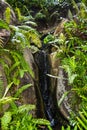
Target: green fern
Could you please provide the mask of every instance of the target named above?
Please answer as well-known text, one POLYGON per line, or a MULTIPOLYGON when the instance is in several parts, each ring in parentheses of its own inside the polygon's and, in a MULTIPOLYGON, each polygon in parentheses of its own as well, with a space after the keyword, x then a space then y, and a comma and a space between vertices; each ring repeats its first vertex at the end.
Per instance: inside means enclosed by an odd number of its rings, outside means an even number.
POLYGON ((13 82, 11 82, 6 88, 6 89, 2 98, 6 97, 7 94, 9 90, 12 86, 13 82))
POLYGON ((9 26, 4 20, 0 19, 0 29, 4 29, 9 30, 9 26))
POLYGON ((75 121, 74 126, 70 127, 71 126, 67 126, 67 128, 64 128, 64 126, 62 126, 62 130, 84 130, 82 129, 87 130, 87 110, 83 109, 82 111, 79 111, 79 115, 77 117, 76 115, 74 119, 75 121))
POLYGON ((63 126, 62 126, 61 130, 78 130, 77 126, 76 126, 72 128, 72 127, 68 125, 66 128, 63 126))
POLYGON ((16 9, 15 9, 19 22, 23 23, 24 22, 31 21, 29 20, 34 20, 34 19, 31 15, 27 16, 23 16, 21 13, 20 9, 16 7, 16 9))
POLYGON ((28 130, 26 129, 34 130, 38 130, 39 126, 43 126, 41 125, 47 126, 49 130, 53 130, 52 129, 50 125, 50 122, 45 119, 37 119, 33 118, 31 114, 30 113, 31 110, 35 109, 35 105, 34 105, 26 104, 28 105, 24 105, 17 107, 15 108, 17 109, 10 109, 10 111, 4 113, 4 114, 1 119, 1 128, 4 130, 8 130, 15 129, 19 130, 21 129, 28 130))
POLYGON ((82 112, 79 112, 79 117, 76 117, 76 118, 78 122, 78 127, 82 129, 87 130, 87 117, 86 118, 85 113, 87 116, 87 113, 84 109, 82 112))
POLYGON ((24 104, 26 105, 19 106, 17 111, 15 112, 19 113, 28 112, 34 109, 34 111, 36 107, 34 106, 36 105, 28 104, 24 104))
POLYGON ((34 29, 30 27, 25 25, 19 26, 17 27, 16 25, 16 27, 11 25, 10 28, 14 30, 15 32, 14 37, 13 35, 12 41, 13 43, 21 45, 23 49, 24 48, 29 47, 30 49, 30 44, 33 43, 37 46, 40 47, 41 47, 41 43, 40 38, 38 34, 35 29, 34 29))
POLYGON ((20 96, 23 91, 32 86, 32 84, 29 84, 25 85, 18 89, 18 90, 14 96, 16 98, 20 96))
POLYGON ((8 7, 7 7, 4 14, 5 16, 5 21, 9 24, 10 24, 11 16, 11 9, 8 7))
POLYGON ((12 117, 10 116, 12 115, 11 112, 5 112, 3 117, 1 119, 1 126, 2 130, 9 130, 9 127, 8 126, 11 121, 12 117))
POLYGON ((15 100, 17 100, 17 98, 12 97, 8 96, 10 97, 2 97, 0 100, 0 105, 2 106, 6 104, 8 104, 15 100))
POLYGON ((20 76, 23 77, 22 73, 23 74, 22 72, 28 72, 33 78, 34 76, 34 74, 32 70, 28 64, 23 57, 24 56, 20 53, 16 51, 15 53, 15 51, 11 51, 10 53, 13 58, 15 62, 15 64, 12 64, 14 65, 10 68, 10 72, 12 72, 15 67, 18 68, 20 76), (19 65, 20 65, 20 66, 19 67, 19 65))
POLYGON ((68 75, 68 80, 69 84, 72 84, 74 80, 77 76, 76 71, 75 73, 77 65, 74 55, 73 57, 64 58, 62 61, 62 65, 63 63, 62 67, 64 68, 68 75))

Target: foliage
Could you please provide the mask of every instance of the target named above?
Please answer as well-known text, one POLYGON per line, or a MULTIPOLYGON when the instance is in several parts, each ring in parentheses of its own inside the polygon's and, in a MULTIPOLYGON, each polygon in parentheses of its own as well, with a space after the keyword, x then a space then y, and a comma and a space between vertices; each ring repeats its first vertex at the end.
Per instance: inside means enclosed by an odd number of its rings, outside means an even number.
POLYGON ((3 96, 0 100, 0 106, 4 107, 3 106, 3 105, 10 104, 10 106, 8 110, 4 112, 4 114, 0 119, 1 125, 1 129, 4 130, 21 130, 19 129, 27 130, 31 129, 32 130, 38 130, 38 127, 42 125, 47 126, 49 130, 52 130, 50 126, 50 122, 44 119, 39 119, 33 118, 32 114, 31 113, 32 110, 35 109, 35 105, 27 104, 22 105, 18 107, 15 103, 15 100, 18 100, 18 96, 19 97, 23 90, 24 90, 31 86, 30 84, 28 85, 26 85, 20 88, 13 97, 7 97, 7 94, 9 90, 13 83, 12 83, 8 85, 5 92, 3 96), (16 96, 17 98, 15 98, 16 96))
MULTIPOLYGON (((4 115, 0 118, 1 124, 1 129, 4 130, 15 130, 15 129, 19 130, 21 129, 26 130, 30 129, 33 130, 37 130, 39 126, 40 125, 44 125, 48 127, 50 129, 48 130, 52 130, 50 126, 50 122, 44 119, 39 119, 33 118, 32 114, 31 113, 32 110, 35 109, 35 105, 25 104, 21 106, 18 107, 15 103, 14 101, 19 99, 11 97, 8 97, 6 96, 9 89, 12 85, 12 83, 8 86, 7 86, 6 90, 3 96, 0 100, 0 106, 7 105, 5 104, 10 104, 10 106, 8 110, 4 112, 4 115)), ((15 93, 14 97, 18 97, 22 92, 24 89, 25 86, 25 90, 26 89, 32 85, 26 85, 24 86, 18 90, 16 94, 15 93)))
POLYGON ((49 43, 55 39, 53 35, 50 34, 48 35, 44 38, 44 44, 45 44, 49 43))
MULTIPOLYGON (((84 3, 80 3, 80 8, 77 6, 75 2, 73 3, 76 8, 77 12, 76 16, 74 17, 69 21, 68 21, 65 23, 63 32, 58 36, 56 36, 54 41, 51 42, 55 44, 58 52, 58 58, 60 58, 61 62, 61 66, 65 71, 66 72, 68 77, 67 76, 68 84, 73 87, 72 88, 70 92, 73 92, 73 94, 70 100, 71 102, 71 106, 72 110, 75 115, 73 118, 74 120, 74 125, 72 124, 64 128, 64 126, 62 126, 62 130, 75 130, 79 129, 80 130, 87 129, 87 116, 86 118, 87 110, 87 106, 86 108, 87 102, 87 65, 87 8, 84 3)), ((70 119, 70 123, 72 120, 73 119, 70 119)))
POLYGON ((1 19, 0 20, 0 29, 4 29, 9 30, 9 25, 1 19))
POLYGON ((37 119, 33 118, 31 114, 30 113, 31 110, 34 109, 35 109, 33 105, 22 105, 24 106, 19 106, 19 107, 10 111, 4 113, 3 117, 1 119, 1 126, 2 130, 21 130, 19 129, 24 130, 30 130, 28 129, 33 130, 38 130, 38 126, 43 125, 49 126, 47 127, 50 128, 49 130, 51 130, 51 129, 49 121, 48 121, 44 119, 37 119))
POLYGON ((16 43, 14 42, 16 42, 22 45, 23 48, 28 47, 26 46, 30 47, 30 43, 32 43, 39 47, 41 47, 41 43, 39 34, 38 33, 34 28, 36 25, 36 23, 32 21, 33 19, 31 15, 29 16, 22 16, 20 11, 17 7, 16 9, 18 16, 18 18, 20 26, 14 26, 10 25, 11 30, 12 28, 13 33, 13 37, 12 42, 16 43))
POLYGON ((11 9, 8 7, 7 7, 4 14, 5 16, 5 20, 9 25, 11 18, 11 9))
POLYGON ((68 125, 66 129, 64 126, 62 126, 62 130, 84 130, 82 129, 86 130, 87 128, 87 108, 85 111, 84 109, 81 111, 79 111, 78 116, 74 114, 74 116, 70 121, 71 126, 68 125))
MULTIPOLYGON (((20 78, 23 78, 24 74, 27 73, 31 75, 34 79, 34 75, 30 67, 23 57, 23 53, 25 48, 31 48, 31 43, 35 44, 35 46, 41 47, 41 42, 39 36, 39 35, 35 29, 28 25, 31 25, 36 26, 34 22, 30 20, 32 19, 31 18, 26 16, 22 16, 18 8, 16 10, 18 14, 19 24, 18 26, 9 25, 10 18, 10 12, 9 8, 8 8, 5 13, 6 17, 6 22, 2 20, 0 20, 0 26, 1 30, 3 28, 11 32, 11 36, 7 45, 4 45, 4 43, 2 37, 0 39, 0 63, 3 67, 7 80, 8 85, 3 95, 0 95, 0 110, 2 110, 4 106, 5 105, 9 105, 8 109, 2 114, 4 115, 0 117, 0 122, 1 122, 0 126, 2 130, 25 130, 36 130, 41 126, 43 125, 48 127, 49 130, 52 130, 50 126, 50 122, 44 119, 39 119, 33 118, 32 114, 31 113, 32 110, 35 109, 35 105, 30 105, 32 104, 27 105, 25 104, 21 106, 17 106, 16 103, 17 100, 19 100, 19 98, 22 92, 31 86, 32 86, 31 84, 27 84, 23 86, 13 93, 13 96, 7 96, 7 94, 11 91, 11 87, 12 89, 16 89, 13 87, 16 87, 20 85, 20 78), (9 13, 9 16, 6 15, 8 15, 9 13)), ((1 78, 0 81, 0 88, 3 84, 3 82, 1 78)), ((0 90, 1 92, 1 87, 0 90)))
POLYGON ((83 103, 83 98, 86 98, 86 87, 87 81, 86 77, 87 77, 86 73, 87 67, 87 53, 86 55, 87 47, 87 40, 86 36, 87 34, 86 29, 87 25, 87 21, 86 17, 87 13, 85 12, 87 10, 84 10, 85 8, 82 9, 85 11, 80 10, 79 11, 80 15, 83 11, 84 13, 84 15, 77 16, 76 19, 73 19, 65 24, 65 30, 64 35, 63 33, 61 38, 61 33, 58 39, 59 49, 61 50, 58 54, 62 62, 62 66, 67 73, 68 75, 68 82, 71 86, 72 84, 72 91, 75 91, 79 97, 82 101, 83 103), (64 37, 66 38, 63 38, 64 37))
POLYGON ((65 129, 63 125, 61 130, 77 130, 77 126, 76 126, 72 129, 68 124, 67 129, 66 127, 65 129))
MULTIPOLYGON (((23 52, 24 48, 28 47, 29 49, 31 46, 30 44, 32 43, 39 47, 41 47, 41 42, 39 36, 39 35, 35 29, 25 24, 28 24, 24 22, 28 22, 29 19, 23 20, 25 21, 20 21, 21 25, 19 26, 8 25, 7 23, 2 20, 0 20, 0 24, 1 28, 3 28, 7 30, 8 28, 10 32, 11 30, 11 38, 8 44, 8 46, 3 47, 3 41, 1 40, 0 46, 1 44, 0 52, 1 50, 0 57, 1 57, 0 62, 3 66, 9 83, 11 82, 15 82, 13 83, 17 85, 19 84, 19 75, 22 78, 25 72, 26 72, 30 73, 33 78, 34 76, 34 75, 31 69, 28 64, 23 57, 23 52)), ((20 17, 22 17, 21 14, 20 17)))
POLYGON ((61 16, 59 15, 66 15, 62 13, 64 12, 62 11, 66 11, 67 12, 69 8, 72 8, 72 1, 68 0, 31 0, 33 1, 25 0, 19 0, 21 1, 13 0, 14 1, 7 0, 7 1, 14 9, 15 11, 15 8, 19 8, 23 15, 31 15, 29 14, 33 15, 33 18, 35 15, 35 19, 37 23, 42 21, 46 21, 44 22, 48 25, 49 23, 49 26, 52 22, 53 20, 55 23, 55 19, 57 21, 59 20, 61 16), (54 9, 55 7, 55 11, 54 9), (67 11, 66 9, 67 7, 67 11))
MULTIPOLYGON (((79 129, 80 130, 84 129, 86 130, 87 120, 86 106, 87 104, 87 94, 86 96, 87 90, 87 53, 87 13, 86 2, 87 1, 83 0, 84 4, 82 3, 81 2, 79 8, 76 3, 72 0, 73 1, 67 0, 63 1, 63 0, 56 1, 52 0, 49 3, 49 0, 34 0, 30 1, 26 0, 27 1, 19 0, 21 1, 13 0, 14 1, 7 0, 7 3, 8 1, 13 8, 14 6, 18 19, 18 25, 14 26, 12 25, 8 25, 10 20, 10 11, 8 7, 5 13, 6 19, 6 23, 2 20, 0 20, 0 28, 3 28, 11 31, 11 38, 9 41, 8 46, 3 47, 3 40, 1 36, 0 39, 0 62, 3 66, 6 74, 9 85, 7 87, 3 97, 0 99, 0 103, 3 104, 9 103, 11 107, 8 111, 4 113, 3 117, 1 117, 1 126, 3 130, 7 130, 9 129, 13 130, 15 129, 17 130, 22 129, 26 130, 29 129, 33 130, 33 129, 37 130, 40 124, 41 125, 47 125, 50 130, 51 130, 50 123, 46 120, 33 118, 30 112, 34 107, 34 106, 29 105, 25 105, 17 107, 14 101, 15 100, 19 97, 21 93, 31 85, 26 85, 19 89, 17 93, 12 97, 6 97, 7 92, 10 90, 11 86, 17 85, 21 84, 19 78, 23 77, 25 73, 29 73, 32 77, 34 77, 33 73, 31 69, 24 59, 23 56, 23 52, 26 47, 31 48, 33 43, 36 47, 41 47, 41 43, 40 38, 37 32, 33 27, 37 26, 34 20, 30 14, 32 13, 33 14, 34 7, 39 7, 39 11, 37 11, 35 15, 35 19, 44 19, 50 22, 49 20, 53 15, 54 14, 50 15, 50 9, 54 7, 59 4, 59 6, 57 6, 63 9, 65 5, 70 5, 72 1, 72 3, 75 8, 77 12, 76 16, 69 21, 65 24, 64 33, 61 33, 59 37, 54 38, 54 36, 50 35, 49 35, 44 39, 44 43, 46 44, 48 43, 53 44, 53 43, 57 45, 58 53, 58 58, 60 58, 62 67, 66 72, 68 76, 67 80, 68 80, 69 85, 72 85, 72 89, 78 98, 79 98, 80 102, 78 105, 78 109, 82 112, 79 112, 75 113, 76 118, 74 117, 74 125, 73 129, 72 126, 68 126, 65 129, 62 125, 62 130, 70 130, 72 129, 77 130, 78 127, 79 129), (26 16, 21 15, 26 13, 26 16), (33 8, 32 11, 27 9, 30 9, 33 8)), ((59 103, 60 105, 64 98, 65 94, 64 95, 59 103)), ((4 83, 0 82, 0 86, 4 83)), ((74 99, 74 97, 71 98, 74 99)), ((77 0, 75 1, 78 2, 77 0)))

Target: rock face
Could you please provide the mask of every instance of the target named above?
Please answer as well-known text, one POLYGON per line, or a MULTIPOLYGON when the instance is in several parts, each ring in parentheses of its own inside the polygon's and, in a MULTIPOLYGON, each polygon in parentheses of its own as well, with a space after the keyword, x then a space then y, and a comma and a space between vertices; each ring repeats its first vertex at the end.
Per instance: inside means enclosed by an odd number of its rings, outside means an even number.
POLYGON ((36 99, 35 88, 34 87, 36 82, 38 82, 38 69, 36 65, 32 54, 30 49, 26 48, 24 50, 23 56, 24 54, 24 58, 28 64, 32 71, 33 73, 34 71, 34 78, 32 78, 29 74, 25 74, 25 76, 24 76, 22 81, 21 79, 21 83, 24 85, 25 84, 31 83, 32 85, 32 87, 31 87, 24 92, 23 93, 23 97, 25 97, 24 100, 25 105, 26 103, 35 104, 36 104, 36 99))
MULTIPOLYGON (((50 78, 51 76, 51 90, 53 94, 54 92, 54 96, 56 97, 56 103, 58 108, 62 114, 66 119, 69 119, 69 115, 70 117, 69 113, 71 112, 71 108, 70 103, 71 105, 70 98, 72 94, 68 93, 68 92, 71 88, 72 87, 68 85, 67 76, 67 75, 61 67, 61 62, 59 58, 57 56, 58 50, 56 49, 51 49, 54 50, 49 55, 50 62, 51 66, 51 70, 50 74, 51 72, 50 78), (55 95, 56 92, 56 96, 55 95)), ((67 19, 63 19, 58 25, 54 32, 54 36, 59 36, 64 30, 64 24, 68 21, 67 19)))
POLYGON ((3 0, 0 0, 0 18, 5 20, 6 19, 5 12, 7 8, 8 7, 9 7, 11 12, 9 13, 11 13, 10 18, 10 24, 15 24, 16 22, 16 17, 14 12, 9 4, 3 0))
POLYGON ((54 53, 53 51, 50 55, 49 53, 49 59, 51 67, 51 71, 50 69, 51 72, 50 72, 52 76, 53 76, 55 77, 51 77, 51 90, 53 93, 54 89, 56 89, 57 84, 57 80, 58 72, 59 71, 58 67, 60 64, 60 60, 56 57, 57 53, 56 50, 54 53))
MULTIPOLYGON (((23 92, 21 96, 19 104, 22 104, 20 105, 25 104, 32 104, 37 105, 37 100, 36 93, 37 89, 36 86, 38 83, 38 69, 33 57, 33 56, 30 49, 26 48, 25 47, 23 55, 25 60, 28 64, 32 71, 33 73, 34 71, 34 79, 29 73, 25 73, 24 77, 20 80, 21 82, 19 86, 20 87, 24 85, 29 84, 29 83, 33 85, 24 91, 23 92)), ((32 114, 35 116, 36 114, 36 110, 31 112, 33 113, 32 114)))
POLYGON ((4 93, 3 93, 5 90, 6 85, 7 87, 7 81, 6 77, 3 66, 0 64, 0 99, 2 97, 4 93))
POLYGON ((70 100, 70 98, 71 94, 68 94, 68 92, 71 88, 72 87, 68 86, 67 80, 67 76, 64 71, 60 66, 59 69, 58 77, 59 77, 57 80, 57 87, 56 96, 57 94, 58 107, 59 107, 61 112, 66 119, 70 119, 69 118, 70 115, 69 115, 71 111, 70 100))
POLYGON ((71 112, 70 99, 69 99, 71 95, 72 94, 68 94, 68 92, 71 88, 72 87, 68 86, 67 79, 67 75, 61 67, 60 65, 61 61, 58 59, 56 55, 57 55, 57 52, 54 52, 50 54, 50 58, 51 70, 51 75, 49 75, 51 78, 51 91, 55 97, 56 99, 56 103, 58 108, 62 114, 66 119, 69 119, 69 113, 71 112), (56 92, 56 97, 55 95, 56 92))

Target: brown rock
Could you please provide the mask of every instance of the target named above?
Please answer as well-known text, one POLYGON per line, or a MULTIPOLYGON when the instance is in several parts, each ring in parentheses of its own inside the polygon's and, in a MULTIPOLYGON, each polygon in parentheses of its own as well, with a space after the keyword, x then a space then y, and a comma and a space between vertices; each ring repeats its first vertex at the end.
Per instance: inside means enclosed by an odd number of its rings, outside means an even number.
POLYGON ((59 34, 63 32, 64 28, 64 24, 69 20, 65 19, 62 19, 62 20, 58 25, 54 32, 54 36, 58 36, 59 34))

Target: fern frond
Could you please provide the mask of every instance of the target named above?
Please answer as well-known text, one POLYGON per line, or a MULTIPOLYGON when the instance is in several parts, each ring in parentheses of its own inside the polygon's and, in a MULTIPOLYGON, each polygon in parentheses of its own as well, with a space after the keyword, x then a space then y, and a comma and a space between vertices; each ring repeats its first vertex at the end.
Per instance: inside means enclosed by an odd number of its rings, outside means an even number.
POLYGON ((86 130, 87 130, 87 125, 85 125, 85 124, 82 119, 81 120, 78 116, 77 118, 78 123, 79 121, 80 126, 86 130))
POLYGON ((34 20, 34 19, 31 15, 27 16, 22 16, 22 15, 19 8, 16 8, 15 10, 17 14, 19 22, 25 22, 30 20, 34 20))
POLYGON ((16 8, 15 10, 17 14, 19 22, 20 20, 21 22, 22 16, 19 8, 16 8))
MULTIPOLYGON (((36 32, 36 30, 35 29, 31 27, 26 25, 21 25, 23 26, 18 26, 18 28, 19 28, 26 31, 32 31, 36 32)), ((21 31, 21 30, 20 29, 20 31, 21 31)))
POLYGON ((8 126, 12 118, 11 116, 12 116, 11 112, 5 112, 2 118, 1 117, 1 122, 2 130, 8 130, 9 129, 8 126))
POLYGON ((33 26, 33 27, 37 27, 37 24, 35 22, 31 21, 27 21, 23 23, 26 25, 33 26))
POLYGON ((18 89, 18 90, 14 96, 14 97, 18 98, 16 97, 20 97, 19 96, 23 91, 32 86, 32 84, 28 84, 26 85, 25 85, 18 89))
POLYGON ((31 43, 33 43, 40 48, 41 46, 41 42, 39 36, 36 32, 29 31, 29 35, 28 33, 29 39, 31 39, 31 43))
POLYGON ((23 105, 18 107, 18 111, 16 112, 20 113, 24 113, 25 111, 28 112, 34 109, 35 109, 35 105, 27 104, 23 105))
POLYGON ((49 125, 50 127, 50 122, 48 120, 44 119, 33 119, 33 123, 40 125, 49 125))
MULTIPOLYGON (((16 31, 14 38, 12 38, 18 40, 18 44, 19 42, 21 46, 20 47, 24 48, 28 47, 29 48, 30 47, 30 43, 27 38, 23 33, 17 32, 16 31)), ((16 42, 17 42, 17 41, 16 40, 16 42)))
POLYGON ((13 83, 12 81, 6 88, 6 89, 2 98, 4 98, 8 92, 11 87, 13 83))
POLYGON ((10 29, 8 23, 7 24, 4 20, 0 19, 0 29, 4 29, 9 30, 10 29))
POLYGON ((11 16, 11 9, 8 7, 7 7, 4 13, 5 17, 5 21, 9 24, 10 24, 11 16))
POLYGON ((17 98, 9 97, 4 97, 0 99, 0 105, 5 104, 7 104, 15 100, 17 100, 17 98))
MULTIPOLYGON (((23 55, 17 52, 13 51, 10 52, 17 66, 18 65, 20 61, 20 70, 22 69, 24 72, 28 72, 33 78, 34 76, 34 74, 32 70, 28 64, 23 57, 23 55)), ((20 73, 20 71, 18 72, 20 73)))
POLYGON ((74 7, 75 8, 77 13, 79 12, 79 9, 75 1, 76 0, 72 0, 72 3, 74 7))
POLYGON ((30 48, 30 43, 34 43, 36 46, 41 47, 41 41, 39 35, 36 30, 29 26, 25 25, 20 26, 16 27, 11 25, 10 28, 15 31, 15 34, 12 40, 12 42, 17 42, 18 40, 18 44, 20 41, 20 46, 21 44, 23 48, 28 47, 30 48))
POLYGON ((11 30, 15 32, 20 30, 19 29, 18 27, 13 25, 9 25, 10 29, 11 30))

